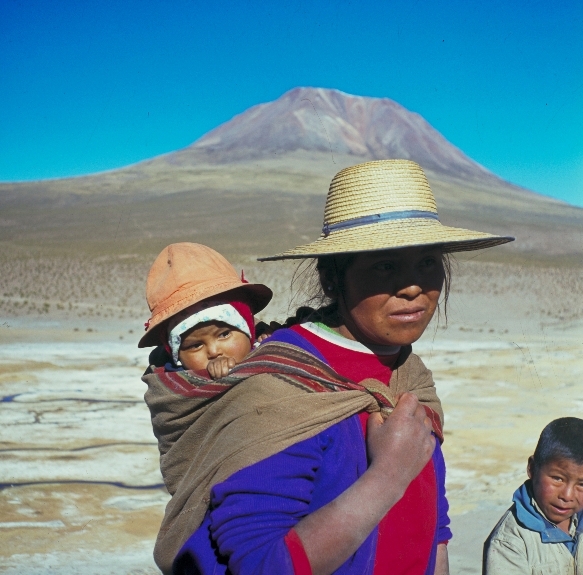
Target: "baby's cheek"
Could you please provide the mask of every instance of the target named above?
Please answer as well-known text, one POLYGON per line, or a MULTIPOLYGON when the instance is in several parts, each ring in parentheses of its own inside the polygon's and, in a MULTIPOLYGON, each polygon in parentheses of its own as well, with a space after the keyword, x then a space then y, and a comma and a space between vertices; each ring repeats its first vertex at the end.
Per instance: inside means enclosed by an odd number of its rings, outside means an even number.
POLYGON ((246 339, 243 340, 242 338, 238 341, 235 349, 233 350, 232 357, 234 357, 237 363, 241 362, 251 351, 252 347, 251 342, 246 336, 242 336, 246 339))
POLYGON ((198 370, 202 370, 206 369, 208 364, 208 360, 206 357, 202 357, 197 354, 190 353, 186 352, 179 352, 179 358, 182 364, 186 369, 195 371, 198 370))

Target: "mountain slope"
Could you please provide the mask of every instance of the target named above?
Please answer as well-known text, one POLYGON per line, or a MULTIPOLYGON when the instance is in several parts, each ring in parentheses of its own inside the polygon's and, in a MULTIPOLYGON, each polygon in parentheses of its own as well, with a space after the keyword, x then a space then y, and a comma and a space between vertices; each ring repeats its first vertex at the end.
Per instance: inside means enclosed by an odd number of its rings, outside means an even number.
POLYGON ((373 159, 400 158, 413 159, 426 168, 453 176, 474 179, 494 179, 494 175, 469 158, 449 142, 418 114, 411 112, 392 100, 348 95, 337 90, 317 88, 296 88, 286 93, 275 101, 253 107, 211 131, 184 151, 204 150, 217 153, 226 158, 249 159, 302 150, 328 153, 332 159, 335 154, 355 156, 355 161, 373 159))
POLYGON ((296 88, 275 101, 253 107, 220 126, 186 148, 121 169, 83 177, 0 185, 0 246, 51 249, 100 253, 154 253, 172 241, 191 240, 207 243, 228 254, 268 254, 318 236, 325 197, 331 177, 343 167, 368 160, 391 157, 415 159, 424 167, 435 195, 442 223, 516 236, 519 242, 486 253, 553 260, 559 256, 577 260, 583 252, 583 210, 505 182, 483 168, 446 140, 422 118, 390 100, 351 96, 338 91, 314 88, 296 88))

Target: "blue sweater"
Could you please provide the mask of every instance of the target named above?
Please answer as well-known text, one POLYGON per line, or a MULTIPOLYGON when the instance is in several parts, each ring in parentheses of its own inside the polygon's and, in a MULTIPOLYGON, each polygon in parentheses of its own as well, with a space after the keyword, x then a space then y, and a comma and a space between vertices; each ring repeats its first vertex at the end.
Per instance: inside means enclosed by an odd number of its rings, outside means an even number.
MULTIPOLYGON (((296 444, 266 459, 239 471, 212 489, 210 507, 202 524, 185 543, 174 562, 174 574, 181 575, 293 575, 294 571, 284 538, 301 519, 335 499, 356 481, 367 469, 366 447, 358 414, 354 415, 311 438, 296 444)), ((452 538, 449 528, 448 505, 445 496, 445 465, 438 441, 432 459, 436 482, 437 525, 425 527, 434 530, 434 542, 425 573, 433 575, 437 543, 452 538)), ((376 550, 377 532, 376 528, 353 555, 336 571, 335 575, 372 575, 376 550)), ((322 359, 321 354, 300 336, 287 329, 276 332, 277 339, 298 345, 322 359)), ((421 517, 413 517, 411 521, 422 521, 421 517)))

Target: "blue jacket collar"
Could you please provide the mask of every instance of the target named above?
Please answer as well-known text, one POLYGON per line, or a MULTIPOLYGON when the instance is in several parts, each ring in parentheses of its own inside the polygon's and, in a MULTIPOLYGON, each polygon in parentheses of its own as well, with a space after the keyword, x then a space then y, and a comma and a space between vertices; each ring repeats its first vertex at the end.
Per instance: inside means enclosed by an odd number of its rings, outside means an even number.
MULTIPOLYGON (((516 509, 516 515, 519 521, 527 528, 541 534, 541 539, 543 543, 549 543, 570 542, 574 539, 547 519, 533 504, 534 500, 532 493, 531 481, 527 480, 522 486, 515 491, 513 499, 516 509)), ((578 523, 576 533, 579 534, 583 532, 583 511, 578 514, 578 523)))

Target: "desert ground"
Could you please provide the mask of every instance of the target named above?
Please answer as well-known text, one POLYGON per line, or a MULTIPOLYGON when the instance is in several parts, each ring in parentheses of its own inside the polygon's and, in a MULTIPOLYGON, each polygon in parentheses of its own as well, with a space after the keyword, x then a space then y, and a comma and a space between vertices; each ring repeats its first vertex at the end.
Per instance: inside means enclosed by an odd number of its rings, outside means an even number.
MULTIPOLYGON (((2 255, 0 283, 0 525, 0 572, 8 574, 153 574, 158 572, 150 555, 167 498, 159 472, 157 446, 150 427, 149 414, 142 398, 146 386, 139 379, 147 363, 147 351, 135 347, 148 315, 144 300, 144 279, 152 257, 26 256, 2 255)), ((555 417, 583 413, 583 267, 491 262, 479 258, 462 258, 454 264, 453 287, 446 320, 444 310, 414 347, 433 372, 446 414, 444 450, 448 468, 447 485, 454 538, 449 547, 452 574, 479 574, 482 542, 509 504, 513 491, 525 479, 525 465, 543 426, 555 417)), ((265 282, 275 290, 276 299, 262 314, 262 319, 284 319, 293 306, 304 302, 308 294, 290 290, 294 264, 259 263, 245 257, 236 263, 251 281, 265 282)), ((294 285, 307 286, 304 275, 294 285)))

